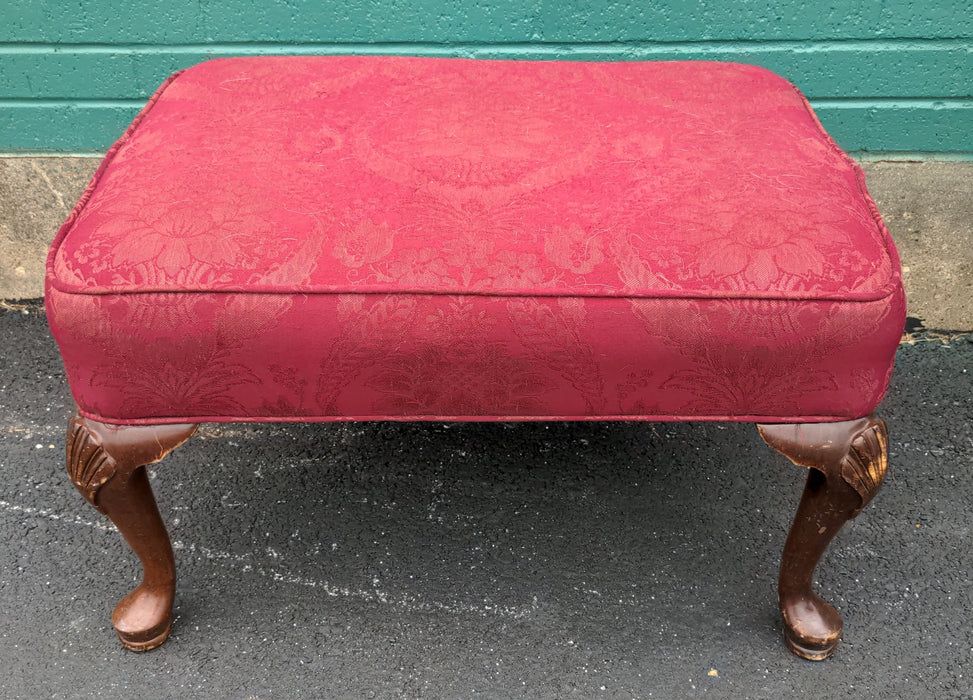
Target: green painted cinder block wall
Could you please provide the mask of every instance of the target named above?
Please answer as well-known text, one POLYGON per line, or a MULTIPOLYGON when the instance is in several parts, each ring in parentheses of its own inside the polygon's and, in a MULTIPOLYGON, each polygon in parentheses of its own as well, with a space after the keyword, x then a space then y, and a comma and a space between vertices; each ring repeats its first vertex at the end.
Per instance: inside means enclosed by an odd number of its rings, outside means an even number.
POLYGON ((295 0, 147 0, 140 2, 33 0, 0 0, 0 152, 100 152, 115 140, 159 83, 173 71, 213 57, 262 54, 394 54, 526 59, 621 60, 710 59, 758 64, 786 76, 806 93, 825 126, 847 151, 973 158, 973 12, 969 0, 797 0, 788 3, 745 0, 652 1, 646 0, 357 0, 310 2, 295 0))

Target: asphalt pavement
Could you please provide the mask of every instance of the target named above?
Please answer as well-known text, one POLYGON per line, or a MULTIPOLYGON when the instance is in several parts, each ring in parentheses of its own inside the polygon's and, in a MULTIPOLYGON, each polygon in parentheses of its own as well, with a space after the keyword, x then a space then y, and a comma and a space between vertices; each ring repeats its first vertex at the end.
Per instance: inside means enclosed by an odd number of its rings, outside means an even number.
POLYGON ((820 664, 799 660, 784 648, 776 606, 776 568, 801 489, 805 472, 765 446, 751 424, 536 423, 494 424, 399 423, 210 425, 151 471, 154 488, 174 542, 179 576, 173 635, 160 649, 139 655, 120 648, 110 624, 110 609, 138 580, 137 562, 112 526, 74 491, 63 468, 64 430, 73 406, 40 302, 28 302, 0 313, 0 698, 676 698, 700 696, 726 698, 973 698, 973 335, 916 330, 900 348, 891 389, 879 411, 891 428, 891 469, 884 488, 862 514, 839 534, 818 571, 818 588, 845 616, 845 636, 834 657, 820 664))

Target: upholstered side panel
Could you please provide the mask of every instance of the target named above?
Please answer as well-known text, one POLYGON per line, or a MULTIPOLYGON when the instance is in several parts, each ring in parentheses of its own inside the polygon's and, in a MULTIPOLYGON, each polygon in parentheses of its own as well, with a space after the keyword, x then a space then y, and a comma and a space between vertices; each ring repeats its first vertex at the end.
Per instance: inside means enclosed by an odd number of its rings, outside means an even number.
POLYGON ((52 327, 63 354, 71 387, 83 414, 100 421, 123 424, 243 420, 442 419, 730 419, 768 422, 842 420, 868 414, 882 399, 905 317, 902 293, 872 302, 456 296, 403 294, 395 295, 162 294, 92 295, 68 294, 51 288, 48 300, 52 327))

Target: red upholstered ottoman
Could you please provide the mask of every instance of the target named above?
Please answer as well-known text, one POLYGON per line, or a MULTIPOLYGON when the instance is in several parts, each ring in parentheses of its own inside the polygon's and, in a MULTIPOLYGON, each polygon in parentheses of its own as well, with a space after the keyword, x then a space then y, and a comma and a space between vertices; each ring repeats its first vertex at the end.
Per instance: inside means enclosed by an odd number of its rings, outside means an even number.
POLYGON ((779 589, 787 642, 800 655, 821 659, 833 650, 841 629, 841 616, 810 589, 813 569, 831 538, 876 492, 886 473, 886 426, 871 414, 885 391, 905 316, 898 257, 857 168, 830 140, 795 87, 763 69, 735 64, 506 62, 382 57, 279 57, 218 60, 170 77, 110 152, 55 241, 48 262, 47 309, 81 415, 71 421, 67 467, 78 490, 114 521, 143 562, 146 578, 114 611, 121 642, 137 650, 159 645, 169 632, 175 577, 171 548, 142 468, 186 440, 202 421, 451 420, 730 420, 759 422, 762 437, 797 463, 814 468, 784 553, 779 589))

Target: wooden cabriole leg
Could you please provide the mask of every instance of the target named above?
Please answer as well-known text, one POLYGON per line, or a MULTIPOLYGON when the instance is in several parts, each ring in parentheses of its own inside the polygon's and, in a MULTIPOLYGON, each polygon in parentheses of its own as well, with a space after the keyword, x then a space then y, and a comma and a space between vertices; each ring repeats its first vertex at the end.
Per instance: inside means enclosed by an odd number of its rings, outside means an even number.
POLYGON ((75 415, 69 423, 67 439, 67 470, 75 486, 93 506, 111 519, 141 561, 143 568, 143 581, 119 602, 112 615, 113 624, 123 645, 138 652, 151 649, 165 642, 170 630, 175 587, 175 565, 170 540, 158 510, 144 467, 159 461, 189 438, 196 431, 197 425, 111 426, 75 415))
POLYGON ((823 660, 834 651, 842 631, 841 615, 811 589, 815 568, 828 545, 846 521, 856 516, 878 491, 885 478, 888 464, 888 438, 885 422, 873 415, 861 419, 834 423, 808 424, 766 424, 757 426, 761 436, 771 447, 785 455, 796 464, 810 468, 804 492, 784 549, 779 578, 779 600, 787 646, 797 655, 812 660, 823 660))

